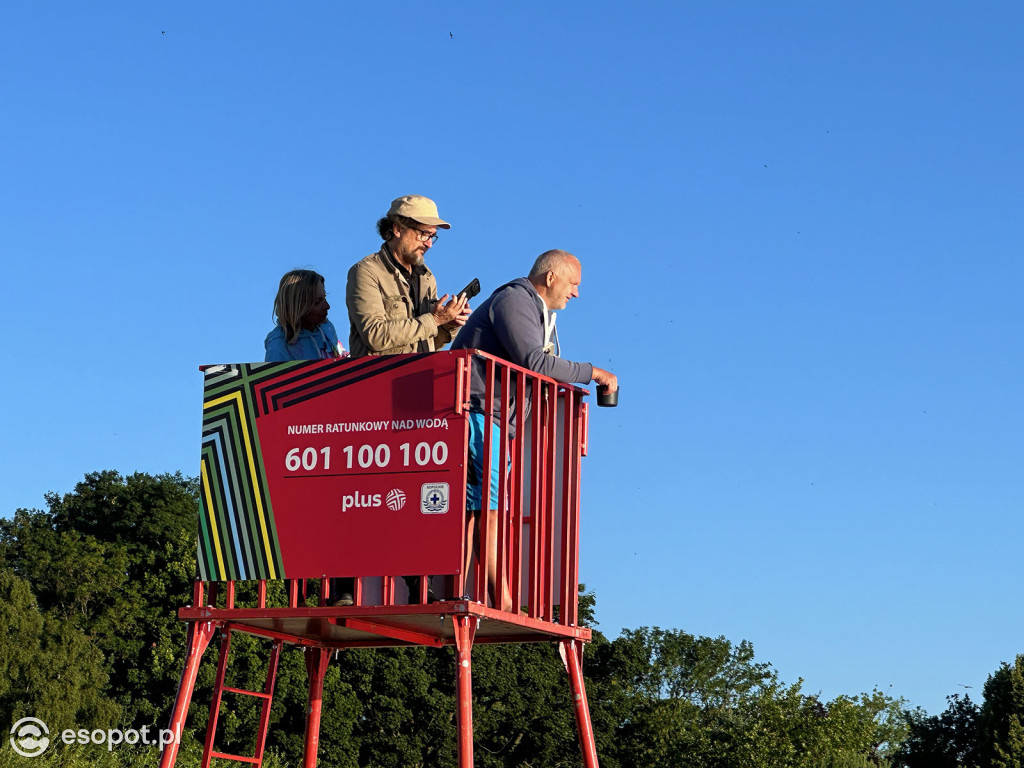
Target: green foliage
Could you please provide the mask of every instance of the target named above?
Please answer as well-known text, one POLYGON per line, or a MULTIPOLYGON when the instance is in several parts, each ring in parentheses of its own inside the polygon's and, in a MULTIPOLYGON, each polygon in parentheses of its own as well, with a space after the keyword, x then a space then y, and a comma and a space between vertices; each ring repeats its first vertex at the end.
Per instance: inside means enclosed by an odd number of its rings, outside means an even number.
POLYGON ((984 702, 980 717, 983 764, 989 764, 994 768, 1022 768, 1024 764, 1024 655, 1017 655, 1014 664, 1003 663, 988 679, 984 687, 984 702))
POLYGON ((69 495, 46 494, 48 512, 18 510, 11 520, 0 520, 0 566, 27 580, 43 614, 89 637, 93 651, 103 655, 108 676, 104 694, 121 709, 124 727, 154 724, 165 717, 175 694, 182 663, 184 628, 175 618, 174 607, 188 602, 195 570, 195 541, 197 526, 196 483, 179 475, 134 474, 123 479, 117 472, 90 473, 69 495))
POLYGON ((354 649, 343 652, 339 657, 340 682, 354 695, 359 717, 351 729, 352 740, 358 747, 358 764, 392 768, 403 766, 448 765, 455 751, 453 719, 454 711, 453 683, 444 672, 452 669, 450 648, 437 651, 418 648, 380 650, 354 649))
MULTIPOLYGON (((566 672, 555 645, 520 645, 480 646, 473 651, 474 689, 474 728, 479 728, 477 765, 488 767, 532 765, 557 766, 578 766, 582 759, 575 728, 574 711, 566 672)), ((449 660, 450 677, 454 680, 454 664, 449 660)))
POLYGON ((0 573, 0 710, 12 723, 22 717, 33 716, 55 726, 65 727, 80 722, 97 723, 97 727, 107 727, 118 714, 117 707, 100 693, 107 680, 102 655, 82 632, 69 622, 41 612, 27 582, 6 569, 0 573))
MULTIPOLYGON (((142 747, 121 746, 111 750, 101 745, 77 745, 68 746, 53 743, 44 753, 34 758, 25 758, 18 755, 8 746, 0 747, 0 768, 152 768, 159 764, 160 752, 156 746, 142 747)), ((201 745, 183 743, 177 757, 176 768, 199 768, 201 761, 201 745)), ((288 763, 272 751, 265 755, 263 768, 284 768, 295 763, 288 763)), ((221 765, 227 764, 220 760, 221 765)))
MULTIPOLYGON (((57 727, 159 727, 166 723, 182 668, 185 632, 174 609, 190 601, 195 568, 196 482, 179 475, 88 474, 71 494, 47 494, 47 511, 21 510, 0 523, 0 713, 8 722, 32 714, 57 727)), ((952 696, 946 713, 930 718, 877 691, 825 701, 801 691, 802 682, 783 684, 769 664, 756 660, 752 644, 644 626, 609 641, 597 630, 582 659, 597 745, 603 768, 863 768, 893 764, 908 768, 1024 768, 1024 655, 1000 667, 986 683, 983 708, 952 696)), ((349 768, 454 768, 456 763, 455 664, 451 647, 340 651, 330 664, 325 682, 320 748, 321 764, 349 768)), ((484 768, 526 768, 539 765, 575 768, 582 764, 567 676, 554 644, 476 646, 473 655, 476 764, 484 768)), ((306 651, 287 647, 280 658, 268 743, 268 768, 301 761, 307 699, 306 651)), ((156 763, 154 750, 55 745, 32 765, 57 768, 129 768, 156 763)), ((217 749, 251 755, 260 703, 226 691, 216 738, 217 749)), ((227 684, 249 690, 262 690, 272 641, 234 633, 227 684)), ((197 766, 215 673, 216 641, 201 665, 178 766, 197 766)), ((583 593, 580 602, 581 622, 594 626, 594 595, 583 593)), ((271 604, 284 604, 283 584, 268 583, 271 604)), ((240 584, 236 605, 254 604, 254 590, 240 584)), ((0 749, 0 768, 25 762, 8 750, 0 749)))
POLYGON ((928 716, 923 710, 917 709, 903 713, 909 732, 896 757, 897 764, 903 768, 975 768, 981 764, 979 749, 979 725, 980 709, 966 695, 962 698, 955 694, 947 697, 948 708, 938 716, 928 716))
POLYGON ((603 653, 606 669, 597 681, 606 701, 618 710, 617 736, 603 745, 623 768, 675 765, 750 768, 813 768, 825 761, 841 761, 856 757, 877 761, 902 739, 904 728, 898 715, 900 703, 876 691, 856 698, 840 697, 826 704, 800 692, 800 683, 784 686, 769 665, 755 661, 753 647, 745 641, 736 646, 724 638, 697 637, 677 630, 643 628, 625 632, 603 653))
POLYGON ((811 764, 813 768, 890 768, 891 763, 885 759, 876 761, 859 754, 840 753, 834 756, 824 758, 817 762, 811 764))

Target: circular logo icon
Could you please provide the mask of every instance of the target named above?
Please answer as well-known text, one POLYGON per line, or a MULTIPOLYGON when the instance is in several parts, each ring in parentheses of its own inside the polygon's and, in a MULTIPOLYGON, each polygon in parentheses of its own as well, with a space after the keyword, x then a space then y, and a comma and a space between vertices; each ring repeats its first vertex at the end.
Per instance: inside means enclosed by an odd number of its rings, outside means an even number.
POLYGON ((399 489, 393 489, 386 495, 386 503, 388 508, 392 511, 397 511, 404 507, 406 499, 405 493, 399 489))
POLYGON ((48 735, 48 728, 45 723, 35 717, 24 717, 13 724, 10 733, 10 742, 14 751, 22 757, 33 758, 43 753, 47 748, 50 742, 48 735))

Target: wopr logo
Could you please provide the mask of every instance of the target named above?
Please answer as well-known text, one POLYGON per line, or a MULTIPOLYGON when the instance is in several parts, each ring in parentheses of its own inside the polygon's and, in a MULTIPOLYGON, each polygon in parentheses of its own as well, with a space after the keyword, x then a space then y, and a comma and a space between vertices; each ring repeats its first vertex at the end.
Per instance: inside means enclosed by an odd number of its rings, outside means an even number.
POLYGON ((436 482, 434 483, 424 483, 421 487, 421 510, 422 514, 446 514, 449 509, 449 485, 445 482, 436 482))
POLYGON ((50 742, 48 728, 44 722, 34 717, 24 717, 13 724, 10 733, 10 743, 15 752, 23 757, 32 758, 41 755, 48 747, 50 742))

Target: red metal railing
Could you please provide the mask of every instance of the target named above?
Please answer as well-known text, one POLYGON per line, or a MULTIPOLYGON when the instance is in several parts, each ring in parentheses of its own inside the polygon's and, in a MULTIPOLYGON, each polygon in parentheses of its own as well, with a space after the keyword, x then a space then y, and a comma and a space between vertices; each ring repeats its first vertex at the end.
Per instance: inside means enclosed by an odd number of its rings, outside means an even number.
MULTIPOLYGON (((420 593, 409 602, 426 603, 429 578, 445 577, 440 597, 450 599, 464 597, 500 609, 507 590, 514 614, 524 607, 529 618, 575 627, 578 617, 580 459, 586 454, 587 422, 586 390, 558 382, 479 351, 442 352, 452 358, 456 381, 454 416, 464 415, 471 409, 470 392, 474 367, 484 375, 483 403, 498 403, 491 417, 485 420, 483 445, 490 446, 494 429, 501 429, 499 464, 507 468, 497 503, 496 594, 489 594, 486 577, 490 554, 486 543, 493 520, 481 513, 475 532, 476 546, 471 573, 425 574, 420 577, 420 593)), ((396 605, 396 575, 355 578, 353 596, 356 607, 396 605)), ((305 597, 317 584, 319 606, 330 605, 329 579, 287 579, 286 606, 304 607, 305 597)), ((235 607, 236 582, 211 582, 205 605, 228 608, 235 607)), ((266 581, 257 581, 255 595, 244 602, 258 608, 281 607, 268 605, 266 581)), ((489 478, 492 470, 491 452, 484 449, 482 478, 489 478)), ((193 606, 204 606, 204 583, 197 582, 193 606)), ((482 510, 491 507, 490 483, 483 482, 482 510)))
MULTIPOLYGON (((497 420, 486 419, 483 444, 489 446, 496 427, 509 439, 500 439, 499 466, 510 467, 497 502, 498 541, 496 590, 504 590, 503 576, 507 576, 514 611, 525 604, 529 616, 551 622, 555 620, 554 607, 560 605, 556 623, 576 625, 578 609, 579 478, 585 440, 586 407, 581 400, 586 391, 557 382, 494 357, 479 352, 475 365, 484 367, 484 404, 499 402, 497 420), (523 586, 523 558, 528 557, 527 580, 523 586), (513 425, 512 431, 498 425, 513 425)), ((481 515, 473 599, 484 604, 487 599, 485 574, 489 554, 482 543, 488 540, 489 516, 481 515)), ((490 451, 485 450, 482 477, 490 477, 492 460, 490 451)), ((490 486, 484 482, 481 509, 490 508, 490 486)), ((503 600, 493 596, 496 607, 503 600)), ((463 392, 468 395, 468 381, 463 392)))

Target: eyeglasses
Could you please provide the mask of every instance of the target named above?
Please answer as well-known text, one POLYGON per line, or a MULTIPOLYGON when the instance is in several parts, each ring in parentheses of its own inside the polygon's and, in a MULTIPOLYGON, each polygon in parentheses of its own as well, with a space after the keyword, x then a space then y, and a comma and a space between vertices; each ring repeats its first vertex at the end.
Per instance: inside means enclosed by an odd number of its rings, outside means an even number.
POLYGON ((432 244, 436 243, 438 237, 437 233, 431 233, 413 226, 407 224, 406 227, 416 232, 419 242, 426 242, 429 240, 432 244))

